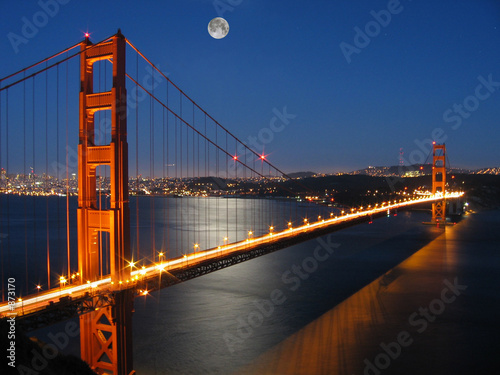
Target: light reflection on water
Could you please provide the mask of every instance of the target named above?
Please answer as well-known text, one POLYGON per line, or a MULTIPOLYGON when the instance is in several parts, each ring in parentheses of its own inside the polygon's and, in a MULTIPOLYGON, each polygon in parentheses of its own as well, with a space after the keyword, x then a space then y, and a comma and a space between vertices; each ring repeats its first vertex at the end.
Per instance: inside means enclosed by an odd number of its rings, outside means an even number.
MULTIPOLYGON (((252 373, 293 373, 292 369, 300 368, 300 358, 305 361, 305 369, 302 373, 322 373, 321 367, 310 367, 314 363, 323 363, 323 356, 334 356, 336 365, 345 368, 363 353, 363 343, 373 335, 367 328, 383 323, 388 319, 384 314, 385 306, 379 303, 380 285, 370 283, 434 239, 442 232, 420 224, 427 216, 423 213, 405 213, 395 217, 377 219, 371 225, 363 224, 322 237, 323 241, 341 245, 325 260, 318 261, 312 272, 302 271, 300 279, 293 271, 294 267, 307 266, 304 261, 315 257, 315 249, 321 244, 315 239, 164 290, 145 300, 136 300, 136 311, 134 315, 134 353, 137 373, 160 374, 237 373, 241 371, 252 373), (325 323, 320 323, 322 315, 344 305, 350 307, 336 314, 325 323), (280 293, 282 303, 269 306, 277 289, 280 293), (322 347, 337 350, 336 354, 317 351, 322 347), (345 334, 340 335, 320 334, 332 329, 345 334), (354 294, 368 284, 366 291, 354 294), (304 358, 298 355, 303 352, 308 353, 304 358), (306 325, 314 321, 311 329, 306 325), (245 367, 257 360, 253 366, 245 367)), ((390 281, 391 276, 386 276, 384 282, 390 281)))
MULTIPOLYGON (((362 224, 321 237, 323 244, 340 244, 326 260, 317 262, 317 267, 298 283, 290 281, 295 267, 303 266, 305 260, 314 258, 322 241, 313 240, 159 291, 148 297, 135 299, 134 328, 134 367, 138 374, 301 374, 363 374, 367 361, 373 362, 382 350, 379 344, 393 342, 401 331, 407 330, 414 340, 381 374, 423 374, 493 373, 498 345, 493 327, 497 326, 495 311, 499 311, 500 255, 498 251, 500 216, 498 212, 483 213, 472 216, 455 227, 440 229, 420 224, 428 219, 428 214, 420 212, 406 212, 394 217, 376 219, 372 224, 362 224), (468 286, 468 290, 453 303, 420 335, 408 320, 410 315, 440 296, 444 279, 453 280, 454 276, 468 286), (265 313, 258 307, 270 300, 277 289, 285 300, 265 313), (246 330, 250 320, 254 326, 246 330), (228 343, 228 337, 237 339, 228 343)), ((64 329, 62 323, 48 328, 36 335, 48 342, 46 332, 58 333, 64 329)), ((79 355, 78 342, 73 342, 66 352, 79 355)), ((160 209, 154 214, 163 215, 160 209)))
MULTIPOLYGON (((195 250, 194 244, 198 244, 197 250, 213 248, 224 244, 246 239, 249 231, 258 236, 269 232, 269 226, 273 226, 276 231, 285 229, 290 221, 295 225, 305 217, 315 217, 336 212, 336 208, 303 203, 297 204, 294 200, 282 199, 203 198, 191 197, 174 198, 168 197, 139 196, 130 198, 130 232, 132 259, 139 262, 138 266, 158 261, 160 252, 164 253, 164 259, 178 257, 195 250)), ((8 201, 9 211, 3 210, 0 219, 0 241, 3 284, 8 277, 16 277, 16 287, 20 296, 37 293, 35 286, 41 284, 44 290, 48 287, 47 276, 47 254, 50 254, 51 287, 58 286, 59 276, 68 274, 66 216, 66 198, 53 196, 47 197, 31 197, 8 195, 0 195, 0 207, 4 207, 8 201)), ((71 272, 76 272, 78 268, 77 229, 77 197, 69 197, 69 236, 71 272)), ((109 274, 109 262, 106 250, 102 252, 102 275, 109 274)), ((109 245, 109 235, 105 234, 98 241, 104 250, 109 245)), ((109 198, 102 198, 104 207, 109 203, 109 198)))

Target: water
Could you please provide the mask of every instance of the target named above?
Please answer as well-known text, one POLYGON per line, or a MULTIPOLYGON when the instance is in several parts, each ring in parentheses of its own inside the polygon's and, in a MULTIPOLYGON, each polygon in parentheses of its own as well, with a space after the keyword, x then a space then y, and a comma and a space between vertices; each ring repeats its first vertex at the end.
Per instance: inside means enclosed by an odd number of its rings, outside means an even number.
MULTIPOLYGON (((472 215, 453 227, 437 228, 420 224, 429 219, 429 212, 414 211, 382 218, 287 248, 136 299, 133 326, 134 367, 138 374, 364 374, 402 374, 491 373, 498 350, 496 313, 499 309, 500 256, 498 252, 500 212, 492 211, 472 215), (468 287, 429 323, 423 333, 416 330, 422 326, 409 324, 411 315, 440 298, 446 280, 455 280, 468 287), (381 344, 394 342, 402 331, 408 332, 413 341, 383 368, 367 369, 367 363, 385 366, 381 344)), ((235 220, 222 208, 231 203, 240 207, 257 204, 244 200, 220 200, 218 218, 201 201, 180 198, 173 202, 160 199, 144 200, 139 209, 143 216, 165 221, 156 227, 145 222, 139 228, 140 248, 151 243, 151 229, 160 245, 165 227, 171 231, 168 243, 173 244, 178 221, 167 219, 178 204, 187 212, 203 212, 202 217, 195 218, 200 224, 199 239, 215 240, 225 234, 217 230, 215 235, 203 226, 209 221, 219 220, 219 224, 235 220)), ((283 213, 289 211, 286 202, 277 202, 274 220, 283 224, 283 213)), ((65 322, 35 333, 47 341, 47 333, 63 331, 65 322)), ((77 339, 64 351, 79 354, 77 339)), ((232 235, 245 235, 247 224, 237 228, 232 235)), ((180 242, 193 237, 185 233, 177 236, 180 242)), ((184 215, 183 221, 194 215, 184 215)))
POLYGON ((364 224, 322 237, 321 241, 313 240, 164 290, 144 300, 136 300, 136 311, 134 315, 134 344, 135 366, 138 373, 157 374, 168 374, 231 373, 238 370, 335 306, 373 280, 396 265, 440 234, 435 228, 419 225, 428 215, 421 213, 405 213, 398 216, 376 220, 372 225, 364 224), (325 243, 331 245, 334 252, 330 255, 324 249, 325 243), (313 262, 320 248, 320 256, 326 260, 313 262), (277 294, 281 296, 274 305, 270 303, 277 294), (302 267, 302 272, 296 271, 298 266, 302 267))
MULTIPOLYGON (((178 198, 142 196, 130 198, 130 235, 132 259, 140 266, 158 261, 160 252, 164 253, 164 259, 180 257, 184 254, 247 239, 251 230, 253 237, 268 233, 271 225, 276 232, 285 229, 290 221, 296 227, 306 217, 317 219, 318 215, 325 217, 338 212, 335 208, 295 202, 287 199, 244 199, 240 198, 188 197, 178 198)), ((47 257, 50 257, 50 287, 58 287, 59 276, 68 274, 68 253, 66 203, 69 208, 69 228, 70 270, 76 273, 78 265, 77 252, 77 197, 70 197, 67 202, 65 197, 33 197, 0 195, 0 266, 3 280, 15 276, 18 296, 36 293, 36 286, 40 284, 45 291, 48 286, 47 257)), ((101 275, 110 273, 107 254, 108 234, 103 234, 99 241, 102 249, 101 275)), ((103 208, 109 207, 109 198, 103 195, 100 200, 103 208)))
POLYGON ((323 243, 338 244, 333 254, 314 268, 312 263, 298 283, 287 282, 294 266, 306 266, 322 241, 313 240, 164 290, 137 302, 134 317, 134 358, 136 371, 141 374, 375 374, 451 374, 490 373, 495 368, 498 349, 496 313, 500 307, 500 297, 498 292, 500 259, 498 251, 500 211, 472 215, 454 227, 444 229, 421 225, 429 216, 421 212, 406 213, 350 228, 322 237, 323 243), (387 367, 379 355, 385 353, 379 345, 392 343, 402 331, 407 332, 412 344, 401 349, 395 359, 390 358, 387 367), (441 311, 438 304, 446 280, 452 282, 468 287, 441 311), (413 325, 409 323, 411 315, 432 304, 434 321, 428 321, 424 331, 421 314, 413 325), (282 296, 271 309, 269 302, 279 294, 278 289, 282 296), (377 363, 385 368, 367 368, 367 363, 377 363))

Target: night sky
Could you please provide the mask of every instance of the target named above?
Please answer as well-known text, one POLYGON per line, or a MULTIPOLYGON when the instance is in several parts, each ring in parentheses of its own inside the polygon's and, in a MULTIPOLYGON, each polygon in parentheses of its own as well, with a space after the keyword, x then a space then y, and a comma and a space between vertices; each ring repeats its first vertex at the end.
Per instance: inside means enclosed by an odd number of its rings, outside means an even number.
POLYGON ((499 166, 498 146, 500 137, 500 3, 496 0, 390 0, 280 1, 260 0, 79 1, 75 0, 7 1, 0 2, 0 47, 2 52, 0 76, 5 76, 82 40, 87 30, 95 43, 113 34, 118 29, 179 86, 219 122, 245 142, 253 141, 255 150, 261 153, 263 144, 270 161, 287 172, 310 170, 327 173, 358 169, 373 165, 397 165, 402 147, 407 164, 423 162, 429 151, 431 139, 446 143, 451 167, 477 168, 499 166), (21 37, 24 20, 32 21, 39 11, 50 13, 47 22, 21 44, 12 43, 13 33, 21 37), (207 30, 208 21, 220 15, 230 23, 229 36, 219 40, 211 38, 207 30), (273 120, 277 116, 286 120, 273 120))

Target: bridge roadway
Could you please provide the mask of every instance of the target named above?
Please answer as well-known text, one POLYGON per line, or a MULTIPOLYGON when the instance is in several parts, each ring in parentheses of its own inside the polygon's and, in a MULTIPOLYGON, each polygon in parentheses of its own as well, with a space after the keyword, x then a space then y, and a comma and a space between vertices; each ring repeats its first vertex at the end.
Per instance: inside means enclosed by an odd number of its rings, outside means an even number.
MULTIPOLYGON (((375 218, 399 209, 405 209, 418 204, 429 203, 442 199, 442 195, 429 195, 387 204, 377 205, 373 208, 325 219, 295 227, 290 227, 284 230, 210 249, 184 255, 180 257, 149 265, 132 271, 130 280, 124 280, 115 286, 110 277, 92 282, 88 281, 80 284, 63 286, 33 295, 0 304, 0 317, 16 316, 16 320, 27 320, 25 329, 29 330, 38 328, 112 303, 114 293, 126 290, 132 291, 138 295, 146 295, 152 291, 238 263, 327 233, 339 229, 375 218), (36 316, 46 314, 45 318, 37 319, 36 316)), ((446 193, 446 199, 460 198, 464 192, 446 193)))

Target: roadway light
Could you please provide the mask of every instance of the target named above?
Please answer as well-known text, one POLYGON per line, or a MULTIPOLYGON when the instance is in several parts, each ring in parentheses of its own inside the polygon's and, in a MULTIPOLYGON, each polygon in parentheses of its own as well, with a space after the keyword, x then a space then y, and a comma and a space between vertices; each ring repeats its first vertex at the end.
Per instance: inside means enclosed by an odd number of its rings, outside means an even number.
POLYGON ((226 245, 228 240, 228 237, 224 237, 223 239, 224 243, 224 245, 226 245))
POLYGON ((195 243, 197 244, 194 244, 194 251, 196 254, 196 249, 199 248, 199 244, 195 243))
POLYGON ((62 288, 67 281, 67 279, 62 276, 59 278, 60 284, 60 288, 62 288))

